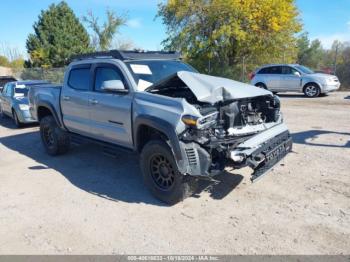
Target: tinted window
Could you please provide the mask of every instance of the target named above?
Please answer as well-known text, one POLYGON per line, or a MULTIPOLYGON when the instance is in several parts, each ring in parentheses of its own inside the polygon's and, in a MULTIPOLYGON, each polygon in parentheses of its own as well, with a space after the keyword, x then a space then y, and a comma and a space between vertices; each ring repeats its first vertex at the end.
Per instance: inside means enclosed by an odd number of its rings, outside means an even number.
POLYGON ((29 90, 29 88, 27 87, 15 87, 14 92, 14 96, 22 96, 27 97, 29 90))
POLYGON ((103 83, 104 81, 115 80, 121 80, 124 84, 125 85, 123 76, 119 70, 109 67, 99 67, 96 69, 95 78, 95 85, 94 87, 95 91, 100 91, 103 83))
POLYGON ((306 74, 312 74, 315 72, 310 69, 304 66, 298 65, 295 66, 295 67, 302 72, 306 74))
POLYGON ((280 66, 271 66, 273 67, 269 67, 263 68, 261 69, 258 74, 282 74, 282 67, 280 66))
POLYGON ((258 74, 268 74, 269 72, 269 67, 265 68, 261 68, 263 69, 259 70, 258 74))
POLYGON ((12 94, 12 84, 8 84, 10 85, 7 85, 7 87, 5 91, 5 95, 7 96, 11 96, 12 94))
POLYGON ((75 89, 82 90, 89 90, 90 82, 90 69, 88 68, 75 68, 77 69, 72 69, 70 72, 68 83, 70 87, 75 89))
POLYGON ((298 72, 297 70, 293 68, 288 66, 284 66, 283 69, 283 74, 294 75, 298 72))

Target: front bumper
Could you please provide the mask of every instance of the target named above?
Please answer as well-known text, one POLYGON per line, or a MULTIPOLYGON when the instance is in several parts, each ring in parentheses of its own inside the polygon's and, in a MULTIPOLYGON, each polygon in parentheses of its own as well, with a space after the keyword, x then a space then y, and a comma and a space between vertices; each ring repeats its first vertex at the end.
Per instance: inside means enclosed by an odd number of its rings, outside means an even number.
MULTIPOLYGON (((289 153, 292 149, 292 140, 289 132, 285 124, 281 123, 263 132, 256 134, 233 148, 227 150, 225 159, 224 160, 225 166, 230 166, 236 168, 242 168, 248 166, 254 170, 250 180, 254 181, 263 175, 289 153)), ((213 168, 212 157, 207 150, 195 143, 182 143, 182 147, 187 157, 187 174, 198 177, 206 178, 214 176, 218 174, 219 170, 213 168)))
POLYGON ((322 93, 326 93, 335 91, 339 89, 340 88, 340 84, 339 82, 335 84, 326 84, 322 85, 322 93))

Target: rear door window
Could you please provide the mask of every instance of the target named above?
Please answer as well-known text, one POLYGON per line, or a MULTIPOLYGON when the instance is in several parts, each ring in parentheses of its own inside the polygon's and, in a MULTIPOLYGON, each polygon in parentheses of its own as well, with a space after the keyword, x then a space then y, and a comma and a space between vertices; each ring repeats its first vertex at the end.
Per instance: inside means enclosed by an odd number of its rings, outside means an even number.
POLYGON ((13 85, 12 84, 8 84, 6 89, 5 92, 5 96, 12 96, 12 89, 13 85))
POLYGON ((282 67, 280 66, 273 66, 269 67, 266 67, 261 69, 258 73, 259 74, 282 74, 282 67))
POLYGON ((272 66, 274 67, 270 67, 269 72, 269 74, 282 74, 282 67, 280 66, 272 66))
POLYGON ((90 68, 74 68, 72 69, 71 69, 68 81, 68 84, 71 88, 79 90, 86 91, 90 89, 90 68))

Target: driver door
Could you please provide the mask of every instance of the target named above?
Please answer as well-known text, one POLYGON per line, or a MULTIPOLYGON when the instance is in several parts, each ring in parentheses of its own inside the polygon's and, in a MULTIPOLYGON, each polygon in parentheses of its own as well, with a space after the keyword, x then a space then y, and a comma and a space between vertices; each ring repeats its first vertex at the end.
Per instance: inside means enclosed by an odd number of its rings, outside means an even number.
POLYGON ((295 92, 300 90, 301 84, 301 76, 299 72, 295 69, 289 66, 283 66, 282 72, 281 83, 281 89, 284 91, 290 91, 295 92))
POLYGON ((89 101, 90 122, 91 130, 91 134, 94 138, 126 147, 132 148, 131 115, 132 95, 129 89, 129 86, 120 68, 113 64, 100 63, 94 65, 93 72, 94 70, 94 80, 93 89, 89 101), (111 80, 120 80, 124 84, 125 90, 122 92, 102 90, 103 81, 109 81, 111 80))

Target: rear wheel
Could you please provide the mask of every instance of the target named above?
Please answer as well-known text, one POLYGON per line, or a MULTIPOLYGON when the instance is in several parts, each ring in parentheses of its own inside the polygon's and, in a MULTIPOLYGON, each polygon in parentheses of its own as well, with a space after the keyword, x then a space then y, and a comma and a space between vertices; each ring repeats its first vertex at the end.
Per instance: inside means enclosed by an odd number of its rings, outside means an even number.
POLYGON ((319 87, 315 84, 311 83, 311 84, 306 85, 304 89, 304 93, 307 97, 311 97, 310 98, 319 96, 321 91, 319 87))
POLYGON ((173 205, 191 195, 195 189, 196 181, 190 177, 188 178, 179 172, 172 152, 167 143, 161 140, 150 140, 144 147, 141 153, 140 164, 145 184, 153 195, 160 200, 168 204, 173 205))
POLYGON ((70 138, 68 133, 60 128, 57 124, 55 120, 52 116, 47 116, 40 120, 40 132, 42 141, 44 146, 46 150, 49 155, 57 155, 66 153, 69 149, 70 145, 70 138))
POLYGON ((18 118, 17 114, 15 110, 13 110, 12 113, 13 119, 16 126, 17 128, 18 126, 18 128, 23 126, 23 125, 18 118))

